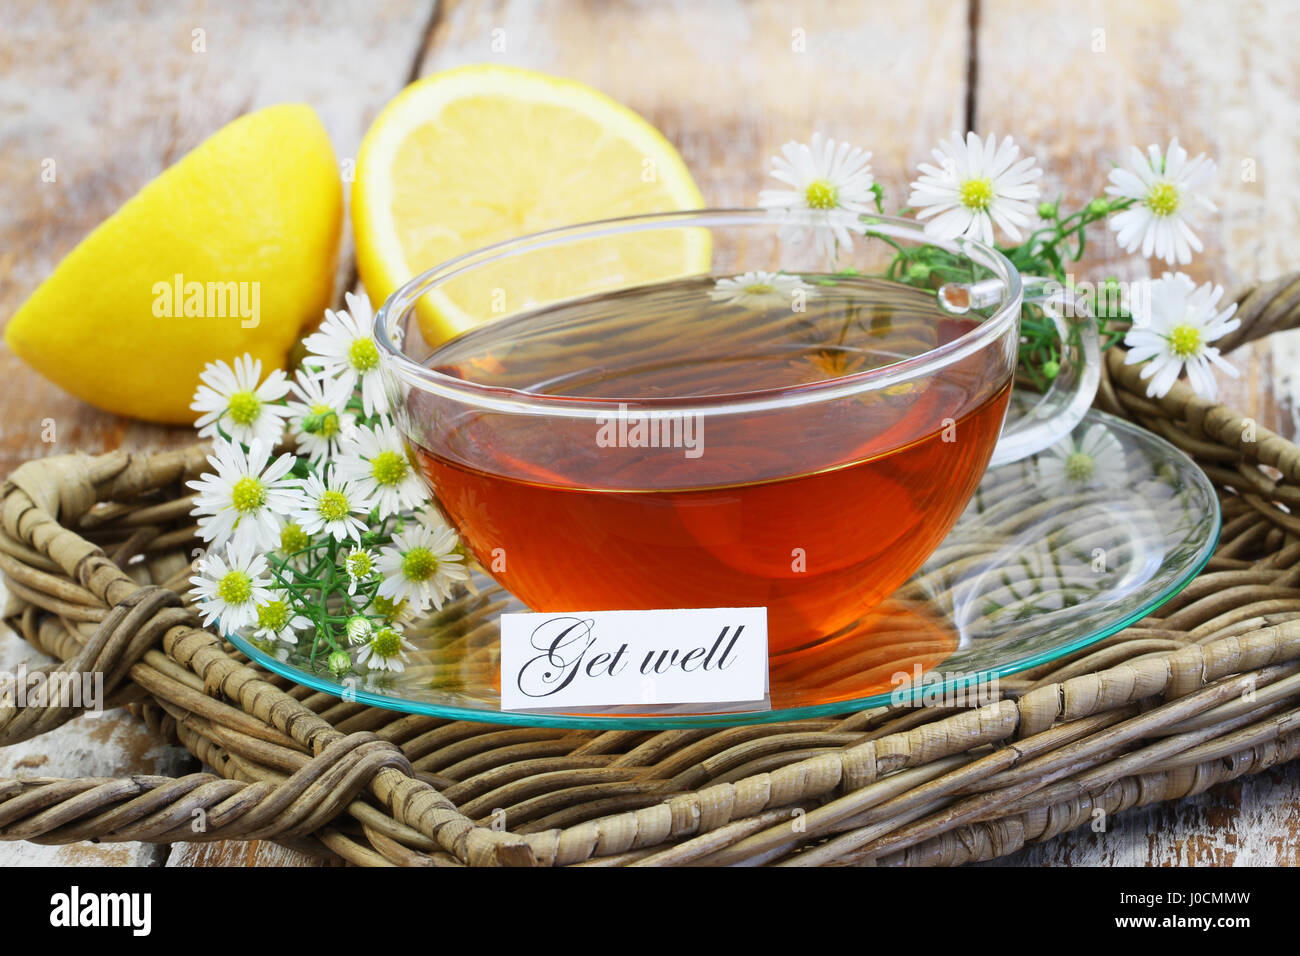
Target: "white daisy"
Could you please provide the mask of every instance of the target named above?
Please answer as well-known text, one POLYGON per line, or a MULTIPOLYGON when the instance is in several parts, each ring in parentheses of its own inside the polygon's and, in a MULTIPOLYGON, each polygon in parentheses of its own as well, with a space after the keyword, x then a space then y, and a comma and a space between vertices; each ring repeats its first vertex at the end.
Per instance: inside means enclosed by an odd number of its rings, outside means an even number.
POLYGON ((424 486, 403 439, 391 422, 382 418, 374 428, 359 427, 351 438, 343 442, 340 456, 335 464, 336 473, 351 484, 356 493, 364 497, 370 506, 378 508, 379 518, 385 518, 419 506, 425 499, 424 486))
POLYGON ((190 514, 199 518, 198 534, 212 546, 218 547, 229 541, 246 542, 260 550, 272 550, 279 543, 284 517, 295 503, 294 480, 286 478, 295 463, 294 455, 286 453, 270 464, 271 447, 258 438, 252 439, 247 452, 238 445, 217 437, 208 461, 215 470, 185 484, 199 493, 190 514))
POLYGON ((1223 287, 1206 282, 1198 288, 1188 275, 1165 273, 1161 279, 1147 282, 1142 294, 1134 296, 1130 307, 1134 322, 1124 341, 1129 350, 1125 364, 1148 363, 1141 371, 1142 379, 1151 379, 1147 389, 1147 396, 1161 397, 1168 393, 1185 367, 1192 389, 1204 398, 1213 400, 1217 394, 1217 384, 1210 365, 1216 365, 1235 378, 1238 371, 1222 357, 1218 348, 1209 345, 1239 327, 1240 320, 1232 317, 1236 310, 1235 302, 1220 310, 1218 305, 1224 293, 1223 287))
POLYGON ((390 625, 377 629, 358 655, 357 663, 373 671, 385 671, 402 672, 408 659, 405 652, 414 648, 397 627, 390 625))
POLYGON ((829 222, 831 210, 841 210, 852 213, 867 213, 871 211, 874 180, 870 164, 871 153, 814 133, 810 145, 791 141, 782 146, 782 155, 773 157, 771 175, 793 188, 762 190, 759 197, 759 206, 796 215, 797 224, 782 228, 782 239, 801 242, 810 226, 816 239, 819 255, 834 255, 837 243, 848 249, 852 246, 851 235, 843 222, 829 222))
POLYGON ((1104 425, 1095 424, 1088 427, 1077 440, 1074 434, 1065 437, 1039 456, 1036 463, 1039 479, 1053 492, 1064 493, 1098 485, 1116 487, 1125 481, 1125 459, 1122 446, 1113 433, 1104 425))
POLYGON ((714 301, 760 308, 790 307, 798 294, 806 298, 816 295, 816 290, 797 276, 760 270, 748 272, 738 276, 718 279, 708 296, 714 301))
POLYGON ((201 413, 195 423, 200 437, 218 436, 221 431, 230 439, 247 445, 257 437, 272 447, 280 439, 289 409, 276 403, 285 396, 289 389, 287 377, 281 369, 274 369, 260 385, 262 362, 247 354, 235 359, 233 368, 224 361, 209 363, 203 371, 190 408, 201 413))
POLYGON ((303 631, 313 627, 313 622, 305 616, 296 613, 292 600, 288 593, 281 589, 275 589, 270 592, 269 599, 257 605, 253 637, 268 641, 292 645, 297 643, 299 631, 303 631))
POLYGON ((379 352, 371 332, 373 315, 369 302, 363 297, 348 293, 345 297, 347 310, 338 311, 326 310, 326 319, 319 330, 306 338, 303 344, 310 354, 305 363, 318 367, 326 374, 338 378, 350 393, 361 382, 363 408, 366 416, 389 413, 389 403, 381 379, 379 352))
POLYGON ((293 518, 309 536, 321 533, 332 535, 337 542, 350 537, 360 542, 360 536, 368 530, 366 524, 356 516, 366 514, 369 509, 365 501, 353 491, 347 482, 340 479, 331 468, 326 467, 323 477, 313 472, 299 482, 299 491, 293 518))
POLYGON ((300 401, 288 401, 290 431, 296 440, 299 453, 315 463, 338 451, 341 441, 353 432, 356 417, 346 408, 353 390, 342 380, 312 373, 305 369, 299 369, 291 388, 300 401))
POLYGON ((1009 136, 998 145, 992 133, 984 142, 973 132, 968 132, 964 140, 955 133, 931 152, 939 166, 926 163, 919 164, 921 175, 913 184, 908 204, 918 210, 917 220, 931 220, 924 225, 926 233, 945 240, 963 236, 993 244, 995 224, 1016 242, 1022 238, 1019 227, 1028 225, 1040 192, 1035 180, 1043 174, 1032 156, 1017 160, 1021 151, 1009 136))
POLYGON ((223 556, 214 550, 208 552, 199 562, 199 573, 189 579, 193 585, 190 594, 197 605, 205 626, 219 620, 222 629, 235 632, 257 620, 257 608, 271 599, 265 556, 254 554, 251 544, 242 542, 227 545, 223 556))
POLYGON ((453 584, 468 580, 468 573, 462 563, 462 555, 456 552, 457 539, 450 527, 436 531, 421 522, 393 535, 393 545, 381 551, 378 566, 384 577, 378 588, 378 595, 393 601, 407 601, 420 611, 432 605, 439 609, 450 594, 453 584))
POLYGON ((341 563, 349 582, 348 589, 349 595, 355 595, 357 586, 371 578, 376 569, 376 555, 368 549, 358 545, 352 547, 344 557, 341 563))
POLYGON ((1155 256, 1169 263, 1188 264, 1191 260, 1193 250, 1200 252, 1204 246, 1191 229, 1200 210, 1215 211, 1215 204, 1196 192, 1216 171, 1216 164, 1202 153, 1189 162, 1186 151, 1174 137, 1163 157, 1157 145, 1151 144, 1145 157, 1135 146, 1131 150, 1131 169, 1117 168, 1111 171, 1105 192, 1114 197, 1136 200, 1135 205, 1116 214, 1109 221, 1110 228, 1117 232, 1117 241, 1127 253, 1141 248, 1143 257, 1155 256))

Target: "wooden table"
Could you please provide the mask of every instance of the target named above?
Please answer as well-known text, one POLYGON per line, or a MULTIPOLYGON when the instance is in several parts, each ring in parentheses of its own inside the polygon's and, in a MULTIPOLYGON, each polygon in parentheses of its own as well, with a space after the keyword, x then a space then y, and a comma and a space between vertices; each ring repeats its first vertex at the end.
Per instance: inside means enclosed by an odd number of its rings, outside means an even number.
MULTIPOLYGON (((869 148, 893 209, 902 204, 908 179, 939 137, 968 128, 1014 135, 1046 168, 1045 191, 1077 205, 1100 190, 1110 160, 1176 134, 1188 148, 1217 157, 1219 212, 1202 232, 1207 247, 1189 270, 1198 279, 1235 283, 1300 265, 1300 4, 1278 0, 1133 2, 1129 0, 935 0, 587 3, 290 0, 219 5, 185 0, 143 0, 137 3, 0 1, 0 317, 7 318, 75 243, 155 175, 216 129, 246 111, 280 101, 306 101, 322 115, 341 161, 349 161, 376 111, 411 78, 472 61, 501 61, 583 79, 639 111, 678 145, 710 205, 752 204, 778 146, 818 130, 869 148), (55 182, 42 182, 44 161, 54 160, 55 182)), ((1023 865, 1300 863, 1300 762, 1226 785, 1194 799, 1123 815, 1106 833, 1074 832, 1006 859, 1023 865)), ((31 457, 70 451, 152 447, 190 441, 192 433, 124 420, 82 405, 0 349, 0 474, 31 457), (41 441, 45 419, 55 420, 57 441, 41 441)), ((187 752, 155 744, 139 721, 117 712, 74 722, 52 735, 0 752, 0 776, 173 773, 195 768, 187 752)), ((269 843, 162 847, 0 845, 0 866, 27 863, 169 865, 302 864, 307 858, 269 843)), ((1243 376, 1226 384, 1227 400, 1283 435, 1295 437, 1298 340, 1294 332, 1234 356, 1243 376)), ((1078 276, 1136 278, 1154 265, 1119 254, 1111 238, 1098 229, 1078 276)), ((0 669, 36 655, 15 638, 0 639, 0 669)), ((348 249, 339 274, 340 289, 356 281, 348 249)))

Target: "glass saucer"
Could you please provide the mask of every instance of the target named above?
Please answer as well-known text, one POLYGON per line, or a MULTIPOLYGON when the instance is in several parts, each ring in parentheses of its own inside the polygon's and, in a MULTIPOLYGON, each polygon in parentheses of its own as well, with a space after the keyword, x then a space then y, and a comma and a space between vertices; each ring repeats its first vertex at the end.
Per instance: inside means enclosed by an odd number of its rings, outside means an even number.
POLYGON ((977 703, 993 680, 1049 662, 1111 635, 1154 611, 1191 581, 1210 558, 1221 528, 1218 501, 1210 482, 1190 458, 1154 434, 1115 417, 1092 410, 1067 440, 1038 456, 990 470, 950 535, 917 574, 871 614, 814 646, 772 657, 766 709, 702 713, 698 705, 575 713, 501 711, 499 699, 499 614, 528 609, 484 575, 475 577, 476 593, 466 593, 406 632, 414 648, 403 673, 336 678, 320 664, 277 659, 237 635, 229 639, 255 662, 298 683, 368 705, 449 718, 520 725, 621 729, 651 729, 775 722, 907 702, 977 703))

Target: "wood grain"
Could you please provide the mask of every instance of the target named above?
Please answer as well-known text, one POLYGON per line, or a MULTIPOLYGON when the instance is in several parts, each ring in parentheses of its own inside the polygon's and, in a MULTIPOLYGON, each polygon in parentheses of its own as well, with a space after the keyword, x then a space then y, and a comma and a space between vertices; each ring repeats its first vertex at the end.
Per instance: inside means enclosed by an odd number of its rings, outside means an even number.
POLYGON ((165 864, 169 867, 232 867, 239 866, 312 867, 325 865, 322 860, 290 848, 266 841, 219 841, 211 843, 181 843, 172 845, 165 864))
POLYGON ((872 150, 875 175, 897 200, 902 196, 911 163, 932 142, 963 123, 966 83, 967 16, 964 4, 937 0, 866 4, 815 0, 793 6, 777 2, 749 3, 727 0, 705 4, 682 0, 652 4, 627 2, 535 4, 521 0, 446 3, 421 68, 422 74, 474 62, 501 62, 545 71, 587 82, 645 116, 680 149, 709 206, 753 205, 760 189, 778 184, 768 179, 769 158, 791 139, 806 141, 815 130, 872 150))
MULTIPOLYGON (((1200 232, 1206 248, 1185 270, 1199 282, 1212 280, 1231 288, 1244 281, 1276 276, 1300 264, 1300 69, 1296 68, 1295 39, 1300 33, 1300 5, 1279 0, 1247 0, 1226 4, 1189 0, 1132 3, 1128 0, 981 0, 979 7, 977 125, 984 133, 1013 134, 1045 167, 1044 195, 1062 194, 1073 210, 1104 188, 1110 161, 1127 163, 1130 146, 1166 145, 1174 135, 1193 155, 1205 151, 1220 167, 1211 194, 1220 211, 1205 218, 1200 232)), ((1232 358, 1242 371, 1237 381, 1221 374, 1222 399, 1290 438, 1296 435, 1300 332, 1290 332, 1240 350, 1232 358)), ((1109 231, 1098 227, 1078 276, 1095 280, 1113 274, 1124 280, 1163 273, 1170 266, 1121 252, 1109 231)))

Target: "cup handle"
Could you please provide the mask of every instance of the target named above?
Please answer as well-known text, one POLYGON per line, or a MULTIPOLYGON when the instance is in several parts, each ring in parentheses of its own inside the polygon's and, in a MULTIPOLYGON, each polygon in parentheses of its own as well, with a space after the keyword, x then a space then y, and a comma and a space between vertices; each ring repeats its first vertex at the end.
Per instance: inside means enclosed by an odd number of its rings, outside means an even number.
MULTIPOLYGON (((1062 342, 1060 369, 1048 390, 1027 413, 1005 424, 990 461, 990 468, 1014 462, 1046 449, 1068 435, 1079 423, 1092 405, 1100 383, 1100 345, 1097 324, 1088 302, 1051 279, 1026 276, 1023 280, 1024 302, 1036 302, 1051 319, 1062 342)), ((939 290, 940 303, 950 312, 964 312, 970 308, 996 304, 1006 290, 1002 280, 993 279, 968 285, 950 285, 939 290)))

